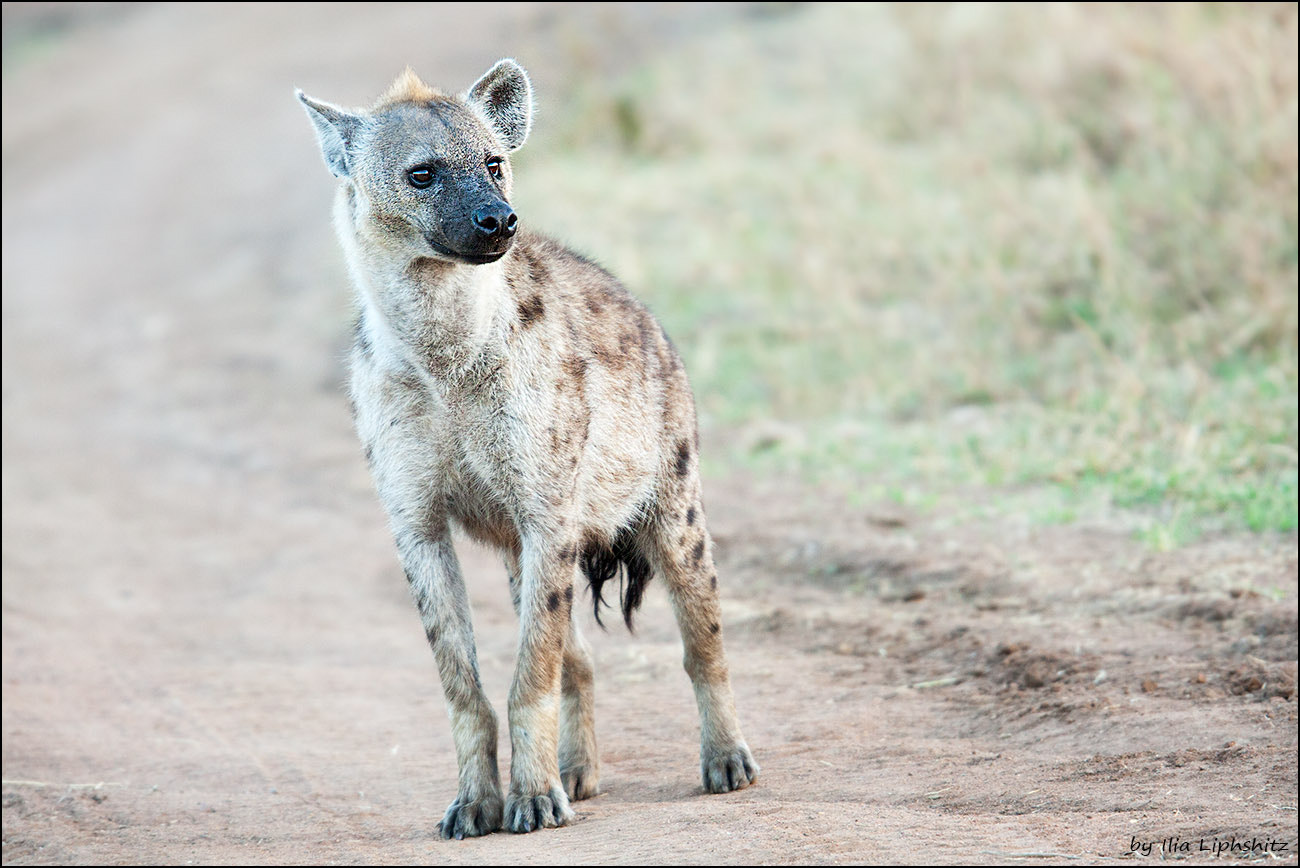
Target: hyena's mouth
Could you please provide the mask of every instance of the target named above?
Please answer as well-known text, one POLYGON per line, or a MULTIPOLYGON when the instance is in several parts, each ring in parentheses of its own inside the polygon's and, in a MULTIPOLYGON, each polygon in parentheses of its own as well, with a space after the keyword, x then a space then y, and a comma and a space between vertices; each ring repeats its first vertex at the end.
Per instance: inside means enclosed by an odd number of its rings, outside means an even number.
POLYGON ((426 235, 426 240, 432 250, 440 256, 460 261, 469 264, 488 264, 496 261, 505 255, 509 248, 509 242, 502 250, 494 252, 464 252, 454 250, 426 235))

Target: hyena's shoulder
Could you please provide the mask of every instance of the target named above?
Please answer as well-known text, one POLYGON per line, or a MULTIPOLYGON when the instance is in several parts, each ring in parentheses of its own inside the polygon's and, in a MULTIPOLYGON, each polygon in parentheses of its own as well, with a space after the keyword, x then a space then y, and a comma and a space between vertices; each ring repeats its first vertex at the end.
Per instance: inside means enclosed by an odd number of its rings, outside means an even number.
POLYGON ((521 233, 505 272, 505 282, 514 300, 520 330, 537 329, 548 338, 569 347, 580 365, 598 365, 614 373, 634 373, 674 385, 686 386, 684 371, 677 349, 652 313, 614 275, 593 261, 543 234, 521 233))

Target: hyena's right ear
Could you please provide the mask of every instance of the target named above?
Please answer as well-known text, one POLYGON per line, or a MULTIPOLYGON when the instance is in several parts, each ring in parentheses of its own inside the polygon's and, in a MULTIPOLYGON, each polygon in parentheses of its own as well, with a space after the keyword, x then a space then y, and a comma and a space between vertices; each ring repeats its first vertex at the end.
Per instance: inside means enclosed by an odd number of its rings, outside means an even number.
POLYGON ((303 103, 316 131, 324 159, 331 173, 338 178, 350 177, 351 173, 348 161, 348 150, 362 124, 362 118, 334 105, 310 98, 299 89, 295 91, 297 98, 303 103))
POLYGON ((466 101, 480 110, 500 137, 502 144, 510 151, 515 151, 524 144, 531 128, 533 108, 532 90, 528 76, 524 69, 512 59, 507 58, 499 61, 471 87, 464 97, 466 101))

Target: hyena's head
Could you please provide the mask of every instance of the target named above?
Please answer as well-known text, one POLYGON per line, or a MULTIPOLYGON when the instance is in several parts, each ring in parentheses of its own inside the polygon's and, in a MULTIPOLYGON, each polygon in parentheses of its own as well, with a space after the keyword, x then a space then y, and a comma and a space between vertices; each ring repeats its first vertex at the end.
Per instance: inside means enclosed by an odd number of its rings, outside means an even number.
POLYGON ((349 220, 359 242, 386 256, 405 261, 420 256, 463 263, 480 264, 496 261, 508 251, 519 222, 510 205, 511 169, 508 154, 523 145, 531 126, 532 102, 531 87, 525 70, 511 59, 500 60, 462 96, 449 96, 425 85, 408 67, 372 109, 351 111, 297 93, 314 125, 328 169, 341 180, 347 212, 338 218, 349 220))

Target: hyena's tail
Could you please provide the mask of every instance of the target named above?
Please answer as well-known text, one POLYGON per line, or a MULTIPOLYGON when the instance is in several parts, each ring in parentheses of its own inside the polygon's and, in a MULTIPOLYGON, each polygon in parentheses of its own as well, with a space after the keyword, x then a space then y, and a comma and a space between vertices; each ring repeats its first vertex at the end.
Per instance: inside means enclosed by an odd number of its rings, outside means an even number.
POLYGON ((603 598, 603 586, 617 575, 620 577, 620 605, 628 630, 633 631, 633 613, 641 604, 645 587, 652 577, 652 567, 636 546, 634 534, 630 529, 625 529, 617 535, 611 543, 591 543, 583 551, 581 557, 582 568, 587 577, 592 593, 595 616, 598 624, 604 628, 600 618, 601 605, 608 605, 603 598))

